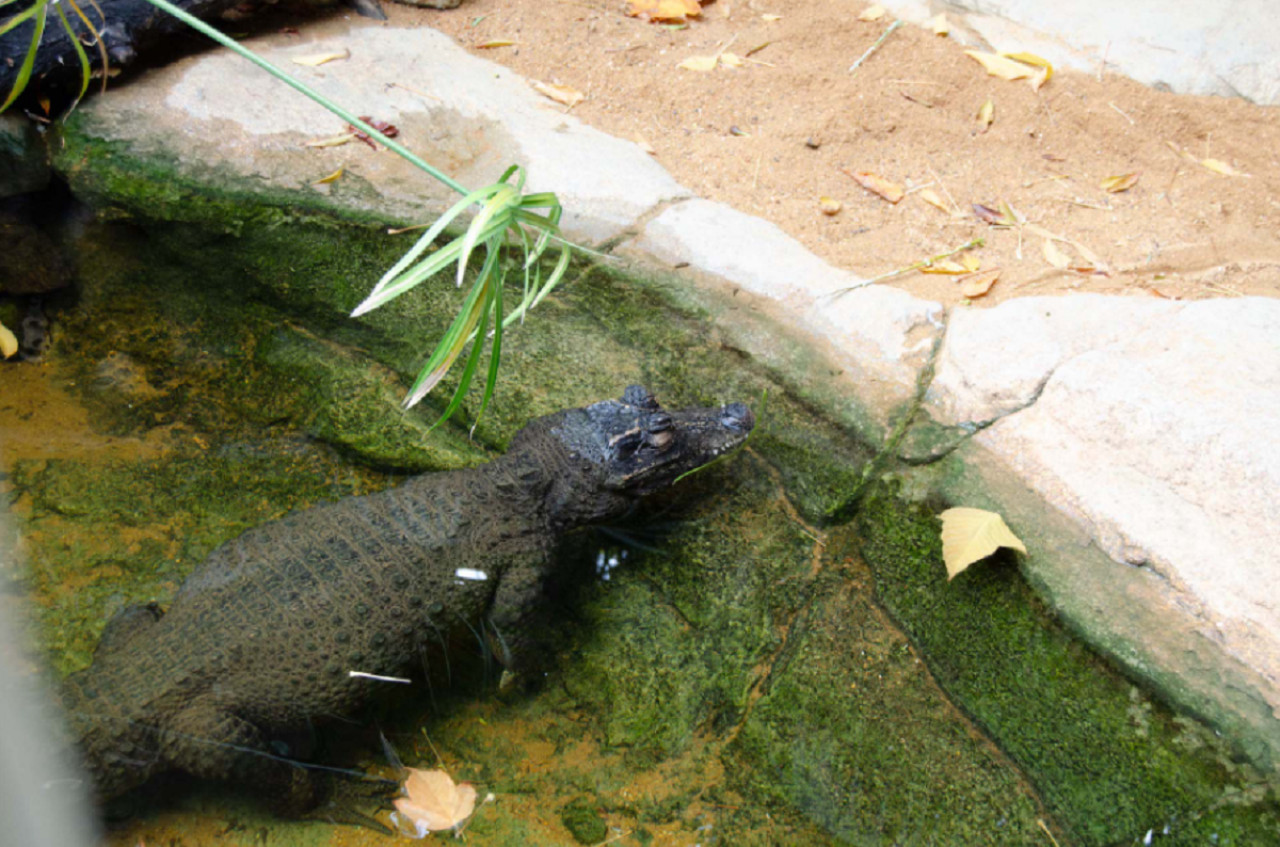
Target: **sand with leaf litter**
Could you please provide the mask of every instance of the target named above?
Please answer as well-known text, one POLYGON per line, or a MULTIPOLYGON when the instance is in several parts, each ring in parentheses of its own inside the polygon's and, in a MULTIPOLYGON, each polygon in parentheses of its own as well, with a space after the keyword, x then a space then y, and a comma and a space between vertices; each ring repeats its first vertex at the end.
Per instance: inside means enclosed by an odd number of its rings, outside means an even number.
MULTIPOLYGON (((625 16, 625 0, 467 0, 458 10, 432 11, 388 5, 392 26, 431 25, 482 55, 533 79, 570 87, 586 95, 571 113, 603 131, 649 145, 658 161, 695 193, 772 221, 829 262, 866 277, 878 276, 983 237, 987 245, 973 253, 983 271, 999 268, 999 280, 975 306, 1017 296, 1083 291, 1181 299, 1280 293, 1280 110, 1227 99, 1162 94, 1115 75, 1057 72, 1042 88, 990 76, 957 42, 909 24, 900 28, 852 75, 848 69, 884 31, 889 20, 859 21, 864 5, 850 0, 721 0, 704 6, 702 18, 679 31, 625 16), (907 196, 894 205, 861 187, 846 172, 866 171, 904 187, 907 196), (997 210, 1006 203, 1023 225, 997 229, 974 216, 974 202, 997 210), (741 66, 699 72, 678 65, 723 52, 745 58, 741 66), (1103 189, 1102 181, 1134 174, 1137 182, 1117 194, 1103 189), (1242 175, 1228 177, 1201 164, 1216 159, 1242 175), (921 199, 927 188, 954 210, 942 211, 921 199), (977 113, 990 99, 993 121, 984 132, 977 113), (841 203, 837 215, 822 214, 823 196, 841 203), (506 39, 515 44, 484 49, 477 45, 506 39), (1064 238, 1046 249, 1046 232, 1064 238)), ((915 272, 895 278, 892 284, 951 305, 964 299, 956 277, 915 272)))

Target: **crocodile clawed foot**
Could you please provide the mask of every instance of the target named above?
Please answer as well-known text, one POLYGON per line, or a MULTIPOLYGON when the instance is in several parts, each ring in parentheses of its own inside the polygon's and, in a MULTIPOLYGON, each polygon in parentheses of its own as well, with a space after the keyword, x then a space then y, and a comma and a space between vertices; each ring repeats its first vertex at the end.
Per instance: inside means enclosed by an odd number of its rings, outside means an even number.
POLYGON ((401 786, 396 781, 373 777, 356 778, 330 776, 320 779, 320 799, 313 807, 300 815, 302 819, 324 821, 336 824, 361 826, 383 834, 393 834, 392 830, 373 816, 379 811, 392 808, 392 800, 399 793, 401 786))

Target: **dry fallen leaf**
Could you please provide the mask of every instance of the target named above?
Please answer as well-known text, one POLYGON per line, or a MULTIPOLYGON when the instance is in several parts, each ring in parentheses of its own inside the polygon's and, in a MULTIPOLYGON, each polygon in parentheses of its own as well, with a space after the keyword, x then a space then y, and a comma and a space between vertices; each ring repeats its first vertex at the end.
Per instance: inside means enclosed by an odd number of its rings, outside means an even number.
POLYGON ((943 259, 926 264, 920 267, 921 272, 928 274, 961 275, 969 273, 969 270, 963 265, 958 262, 947 259, 943 259))
POLYGON ((744 60, 736 54, 728 52, 722 52, 719 56, 719 60, 721 65, 732 68, 736 68, 740 67, 744 64, 744 60))
POLYGON ((1001 55, 975 50, 966 50, 965 54, 973 58, 983 65, 989 74, 1009 81, 1028 78, 1035 72, 1032 67, 1001 55))
POLYGON ((19 348, 19 344, 14 333, 0 322, 0 354, 5 360, 16 354, 19 348))
POLYGON ((946 510, 939 516, 942 522, 943 557, 950 580, 974 563, 989 556, 1001 547, 1008 547, 1027 554, 1025 546, 1009 529, 1000 514, 980 509, 959 507, 946 510))
POLYGON ((825 215, 832 216, 838 213, 842 208, 842 203, 837 199, 827 196, 821 196, 819 199, 819 209, 825 215))
POLYGON ((960 256, 960 264, 970 273, 976 272, 980 269, 981 263, 978 257, 974 253, 966 252, 960 256))
POLYGON ((1070 264, 1070 257, 1058 247, 1055 241, 1051 239, 1046 239, 1043 243, 1042 251, 1045 259, 1050 265, 1058 269, 1066 269, 1070 264))
POLYGON ((475 45, 475 49, 490 49, 515 45, 517 43, 510 39, 492 39, 475 45))
POLYGON ((1109 193, 1120 193, 1126 191, 1138 182, 1139 173, 1135 172, 1108 177, 1101 181, 1100 186, 1103 190, 1109 193))
POLYGON ((296 64, 314 67, 332 61, 350 58, 350 52, 348 48, 341 51, 306 55, 292 58, 291 61, 296 64))
POLYGON ((344 168, 338 168, 337 170, 313 182, 314 185, 334 183, 344 175, 344 168))
POLYGON ((1216 173, 1226 176, 1244 176, 1245 174, 1224 161, 1212 158, 1207 158, 1199 161, 1202 166, 1216 173))
POLYGON ((700 16, 701 10, 701 4, 696 0, 631 0, 626 15, 634 17, 640 17, 651 22, 678 23, 685 23, 687 18, 700 16))
POLYGON ((555 83, 545 83, 535 80, 531 80, 531 85, 540 93, 547 97, 568 107, 572 107, 585 99, 585 94, 569 86, 555 83))
POLYGON ((456 784, 445 771, 408 768, 409 775, 404 784, 405 796, 394 799, 394 805, 398 814, 393 816, 394 823, 403 834, 422 839, 428 832, 452 829, 465 822, 475 809, 477 794, 475 787, 468 783, 456 784))
POLYGON ((975 299, 986 295, 999 278, 1000 269, 992 269, 981 273, 974 274, 959 281, 962 296, 971 299, 975 299))
POLYGON ((761 17, 763 21, 768 22, 775 22, 782 19, 782 16, 777 14, 762 14, 761 17))
POLYGON ((708 72, 714 70, 720 60, 720 56, 715 54, 706 56, 697 56, 689 58, 678 63, 677 67, 693 71, 704 72, 708 72))
POLYGON ((949 33, 949 23, 946 17, 945 13, 940 13, 924 22, 924 26, 929 29, 937 36, 947 36, 949 33))
POLYGON ((343 133, 343 134, 317 139, 315 139, 304 142, 304 146, 314 148, 319 148, 339 146, 350 142, 356 140, 356 133, 352 132, 343 133))
POLYGON ((1040 69, 1031 75, 1031 85, 1034 90, 1038 90, 1053 77, 1054 70, 1052 64, 1038 55, 1026 52, 1002 53, 1001 55, 1021 63, 1034 66, 1040 69))
POLYGON ((921 199, 938 209, 948 213, 950 210, 939 195, 931 189, 925 188, 918 192, 921 199))
POLYGON ((905 193, 902 186, 868 171, 852 171, 842 168, 841 170, 856 181, 864 188, 891 203, 896 204, 901 201, 905 193))
POLYGON ((861 21, 873 22, 882 19, 886 13, 886 9, 881 4, 876 4, 867 8, 859 14, 857 19, 861 21))
POLYGON ((987 99, 980 108, 977 114, 977 120, 981 126, 984 133, 990 127, 994 119, 994 105, 992 99, 987 99))

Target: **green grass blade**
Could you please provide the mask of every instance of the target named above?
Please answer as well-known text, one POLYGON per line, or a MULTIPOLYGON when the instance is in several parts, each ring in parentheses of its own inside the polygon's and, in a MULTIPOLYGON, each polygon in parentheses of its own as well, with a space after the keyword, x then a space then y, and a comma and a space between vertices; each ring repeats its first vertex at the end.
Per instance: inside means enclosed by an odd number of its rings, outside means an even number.
POLYGON ((485 295, 479 309, 479 318, 478 325, 472 334, 471 349, 458 385, 447 407, 432 428, 448 420, 458 409, 469 390, 484 347, 484 336, 487 329, 492 304, 490 295, 495 281, 491 273, 484 281, 485 295))
POLYGON ((494 328, 489 366, 480 407, 476 413, 469 434, 474 435, 475 428, 494 394, 501 356, 503 328, 503 292, 505 285, 505 272, 499 276, 491 296, 492 302, 491 308, 494 316, 494 328))
MULTIPOLYGON (((87 55, 82 46, 78 35, 72 27, 62 8, 63 3, 59 2, 55 6, 55 11, 75 50, 82 72, 82 85, 71 106, 72 111, 86 93, 91 79, 91 66, 87 55)), ((77 14, 94 35, 96 40, 101 42, 101 35, 91 27, 88 20, 73 0, 68 0, 77 14)), ((106 78, 106 70, 104 64, 104 82, 106 78)))
POLYGON ((0 29, 1 36, 23 21, 35 16, 35 23, 31 41, 10 93, 0 108, 1 114, 13 103, 26 87, 30 80, 35 58, 41 42, 47 17, 47 0, 38 0, 38 2, 27 10, 15 16, 0 29))
POLYGON ((465 271, 465 266, 474 247, 479 241, 481 233, 492 222, 500 223, 503 230, 508 227, 506 222, 510 215, 513 203, 518 201, 519 195, 515 188, 500 182, 500 188, 484 204, 472 221, 463 237, 462 257, 459 262, 456 286, 461 287, 465 271))

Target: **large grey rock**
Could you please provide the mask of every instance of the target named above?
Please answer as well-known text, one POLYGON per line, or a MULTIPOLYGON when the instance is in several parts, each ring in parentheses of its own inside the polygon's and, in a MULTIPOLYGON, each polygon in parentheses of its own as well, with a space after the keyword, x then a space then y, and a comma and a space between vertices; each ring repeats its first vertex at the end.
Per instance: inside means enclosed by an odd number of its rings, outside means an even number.
MULTIPOLYGON (((1132 666, 1139 670, 1188 664, 1214 668, 1235 662, 1255 675, 1244 692, 1227 686, 1198 692, 1230 710, 1232 700, 1264 701, 1268 709, 1252 713, 1255 726, 1280 741, 1280 454, 1276 435, 1280 412, 1280 301, 1258 298, 1181 303, 1090 296, 1015 300, 990 309, 959 311, 951 321, 928 402, 937 421, 981 430, 974 440, 1010 468, 1048 504, 1080 525, 1110 559, 1110 568, 1148 571, 1165 610, 1162 624, 1129 633, 1132 666), (1184 639, 1187 627, 1202 638, 1194 648, 1171 649, 1171 638, 1184 639)), ((1135 616, 1132 597, 1105 578, 1093 582, 1098 596, 1075 597, 1067 604, 1090 625, 1135 616)), ((1073 567, 1068 558, 1040 561, 1041 568, 1073 567)), ((1211 673, 1201 688, 1219 687, 1222 678, 1211 673)), ((1069 573, 1058 584, 1081 587, 1069 573)))
MULTIPOLYGON (((495 182, 510 164, 523 164, 528 174, 527 191, 556 191, 566 210, 564 229, 570 238, 590 243, 613 237, 662 201, 687 194, 660 166, 634 145, 585 126, 504 67, 474 57, 435 30, 361 26, 332 21, 308 29, 306 40, 277 35, 246 40, 246 45, 340 103, 398 127, 400 142, 471 190, 495 182), (349 49, 350 57, 311 68, 291 62, 294 58, 349 49)), ((414 221, 431 219, 459 197, 398 157, 357 142, 331 148, 306 148, 304 142, 341 134, 344 122, 238 57, 221 51, 179 61, 83 106, 78 131, 128 145, 131 155, 175 159, 178 172, 195 180, 221 180, 257 193, 277 191, 323 194, 339 206, 414 221), (318 179, 344 166, 346 176, 332 184, 317 184, 318 179)))
POLYGON ((41 190, 47 185, 50 173, 47 154, 34 126, 30 121, 10 113, 0 115, 0 198, 41 190))
POLYGON ((858 391, 861 400, 883 426, 894 408, 914 396, 916 380, 941 327, 942 307, 888 286, 868 285, 864 279, 824 262, 773 224, 718 203, 697 199, 673 204, 645 226, 640 236, 621 251, 672 266, 686 266, 756 295, 780 308, 786 322, 808 333, 818 343, 824 345, 858 391))
MULTIPOLYGON (((1274 0, 1238 0, 1232 3, 1207 3, 1190 0, 1134 0, 1119 3, 1108 0, 1079 0, 1070 4, 1045 0, 952 0, 946 6, 951 19, 961 26, 954 35, 963 37, 965 27, 998 51, 1031 51, 1061 66, 1095 73, 1102 65, 1149 85, 1181 93, 1239 96, 1260 104, 1280 104, 1280 32, 1274 24, 1274 0)), ((933 8, 918 0, 890 0, 885 4, 907 19, 919 21, 932 14, 933 8)))

